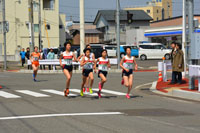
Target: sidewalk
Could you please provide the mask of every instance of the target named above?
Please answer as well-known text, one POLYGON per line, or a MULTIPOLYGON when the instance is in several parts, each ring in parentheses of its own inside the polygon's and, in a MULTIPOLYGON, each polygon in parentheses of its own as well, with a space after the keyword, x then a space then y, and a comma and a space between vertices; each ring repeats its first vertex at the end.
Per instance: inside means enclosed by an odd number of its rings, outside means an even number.
POLYGON ((194 90, 190 90, 189 87, 189 83, 188 79, 184 79, 186 80, 183 80, 183 84, 179 85, 178 84, 170 85, 169 86, 170 81, 166 82, 160 81, 162 82, 156 82, 158 81, 153 82, 152 87, 150 89, 152 92, 163 95, 168 96, 170 96, 180 98, 184 98, 184 99, 200 101, 200 91, 198 91, 198 82, 196 79, 195 84, 195 88, 194 90))

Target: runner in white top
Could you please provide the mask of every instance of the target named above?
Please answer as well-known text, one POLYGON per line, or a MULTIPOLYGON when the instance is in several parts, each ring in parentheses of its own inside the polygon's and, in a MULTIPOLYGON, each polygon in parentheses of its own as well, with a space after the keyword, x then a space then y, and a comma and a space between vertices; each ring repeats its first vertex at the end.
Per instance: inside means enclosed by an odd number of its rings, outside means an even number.
POLYGON ((67 78, 66 83, 66 89, 64 91, 64 95, 67 96, 69 95, 69 88, 72 75, 73 65, 72 66, 73 60, 74 58, 74 61, 77 61, 76 57, 73 52, 69 51, 71 50, 71 43, 67 42, 64 45, 66 49, 66 51, 64 51, 61 55, 59 60, 60 64, 60 65, 63 69, 64 74, 66 77, 67 78), (63 63, 62 61, 63 58, 63 63))
MULTIPOLYGON (((85 92, 86 88, 88 93, 90 91, 89 84, 90 78, 88 77, 83 89, 83 92, 85 92)), ((95 61, 95 57, 94 53, 90 52, 90 57, 89 55, 90 59, 91 60, 95 61)), ((83 54, 78 57, 78 61, 81 62, 80 60, 85 56, 85 53, 83 54)), ((86 44, 86 48, 92 49, 90 48, 92 47, 88 44, 87 46, 86 44)))
POLYGON ((82 82, 80 95, 83 96, 83 90, 84 86, 86 83, 88 77, 89 77, 91 81, 90 84, 89 92, 92 94, 93 93, 92 88, 94 79, 93 74, 93 70, 94 66, 93 64, 94 62, 95 61, 90 59, 90 55, 91 49, 85 48, 87 49, 84 49, 85 56, 82 58, 81 65, 83 68, 83 74, 82 72, 83 78, 83 82, 82 82))
POLYGON ((103 49, 105 50, 102 50, 102 57, 98 58, 96 62, 95 63, 95 73, 96 71, 96 66, 98 62, 98 77, 101 78, 101 82, 99 82, 99 88, 98 97, 101 98, 101 91, 104 85, 104 84, 107 80, 107 74, 108 68, 109 68, 111 67, 109 59, 107 57, 107 50, 103 49))
POLYGON ((126 56, 123 57, 120 63, 120 66, 123 70, 123 74, 122 72, 123 76, 124 84, 127 88, 128 86, 128 91, 126 97, 128 99, 130 99, 130 95, 129 95, 132 88, 133 82, 133 64, 135 64, 135 70, 137 70, 138 69, 137 64, 134 57, 132 56, 131 55, 131 47, 127 47, 126 50, 126 56))

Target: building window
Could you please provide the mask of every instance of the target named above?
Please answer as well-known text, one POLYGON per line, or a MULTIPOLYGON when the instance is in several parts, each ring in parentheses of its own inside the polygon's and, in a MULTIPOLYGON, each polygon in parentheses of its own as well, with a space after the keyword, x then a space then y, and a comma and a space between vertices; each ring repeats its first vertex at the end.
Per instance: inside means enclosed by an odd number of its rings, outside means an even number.
POLYGON ((63 25, 59 25, 59 29, 63 29, 63 25))
POLYGON ((152 11, 148 10, 147 9, 147 13, 150 13, 152 11))
POLYGON ((4 33, 3 32, 3 24, 4 23, 0 22, 0 34, 4 33))
POLYGON ((33 4, 33 10, 34 12, 38 12, 39 10, 39 4, 35 2, 33 4))
POLYGON ((157 22, 159 20, 158 16, 157 18, 157 22))
POLYGON ((157 13, 159 13, 159 10, 157 8, 157 13))
POLYGON ((52 29, 50 27, 50 24, 46 24, 46 29, 48 30, 52 29))
POLYGON ((34 24, 34 32, 39 32, 39 24, 34 24))
POLYGON ((0 11, 2 11, 2 0, 0 0, 0 11))
POLYGON ((43 9, 46 10, 54 10, 55 8, 55 0, 43 0, 43 9))

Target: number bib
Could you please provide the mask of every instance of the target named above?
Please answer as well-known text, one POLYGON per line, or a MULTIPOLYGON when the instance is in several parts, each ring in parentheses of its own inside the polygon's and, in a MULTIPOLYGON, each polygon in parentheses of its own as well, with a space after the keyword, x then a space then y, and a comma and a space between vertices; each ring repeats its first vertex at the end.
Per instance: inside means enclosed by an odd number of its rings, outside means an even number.
POLYGON ((129 69, 133 69, 133 63, 134 57, 128 58, 130 57, 125 56, 125 59, 123 65, 125 68, 131 70, 129 69))
MULTIPOLYGON (((93 69, 93 65, 92 61, 91 61, 87 63, 82 67, 85 69, 93 69)), ((89 60, 86 56, 85 59, 85 61, 88 61, 89 60)))
POLYGON ((103 59, 102 57, 100 58, 99 59, 99 64, 98 69, 102 71, 108 71, 108 61, 109 63, 108 59, 103 59))
POLYGON ((73 56, 73 52, 68 53, 64 52, 63 54, 63 58, 66 65, 72 65, 72 64, 73 60, 72 62, 73 56))
POLYGON ((39 57, 33 57, 34 59, 34 61, 38 61, 39 59, 39 57))

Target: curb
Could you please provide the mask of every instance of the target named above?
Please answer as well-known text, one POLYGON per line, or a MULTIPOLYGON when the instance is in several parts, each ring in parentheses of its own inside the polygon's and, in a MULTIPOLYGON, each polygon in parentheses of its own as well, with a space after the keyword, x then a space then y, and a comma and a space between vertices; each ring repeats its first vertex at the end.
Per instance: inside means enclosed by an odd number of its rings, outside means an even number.
POLYGON ((150 91, 152 91, 154 93, 166 96, 170 96, 173 97, 186 99, 191 100, 200 101, 200 93, 193 92, 181 90, 172 90, 171 92, 165 93, 157 90, 156 85, 157 87, 157 81, 154 81, 152 84, 151 89, 150 87, 150 91))

